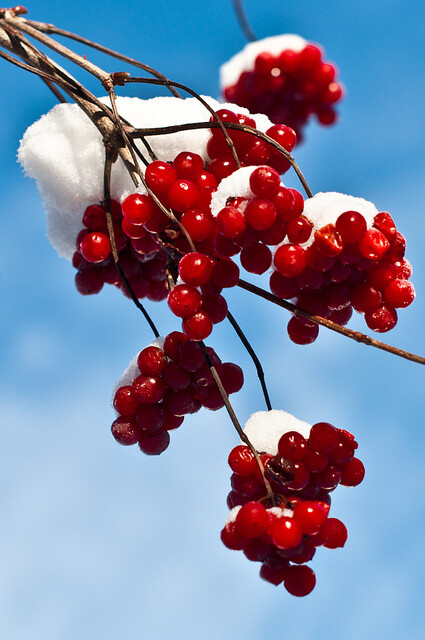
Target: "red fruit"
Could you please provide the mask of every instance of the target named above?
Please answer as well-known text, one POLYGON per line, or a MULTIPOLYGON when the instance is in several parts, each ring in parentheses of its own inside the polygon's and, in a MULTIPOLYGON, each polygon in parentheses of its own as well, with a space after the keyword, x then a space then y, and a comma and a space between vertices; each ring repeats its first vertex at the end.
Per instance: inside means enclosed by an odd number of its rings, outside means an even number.
POLYGON ((214 219, 209 211, 204 211, 198 208, 185 210, 181 219, 181 223, 187 231, 194 242, 203 241, 209 237, 214 227, 214 219))
POLYGON ((149 221, 155 210, 155 204, 151 197, 145 194, 140 194, 134 193, 126 197, 122 203, 122 209, 124 218, 133 224, 142 225, 149 221))
POLYGON ((257 467, 257 463, 251 450, 246 445, 238 445, 232 449, 228 457, 228 463, 233 472, 242 476, 248 476, 253 474, 257 467))
POLYGON ((244 377, 242 369, 237 365, 231 362, 224 362, 222 372, 220 376, 224 387, 227 394, 231 395, 230 394, 238 392, 242 388, 244 381, 244 377))
POLYGON ((360 240, 358 245, 361 254, 366 258, 370 260, 380 260, 389 249, 390 244, 386 236, 378 229, 372 228, 367 230, 360 240))
POLYGON ((162 372, 167 363, 167 359, 163 350, 158 347, 152 346, 148 346, 139 353, 137 361, 138 367, 141 373, 146 376, 159 376, 162 372))
POLYGON ((356 486, 361 483, 364 477, 365 473, 364 466, 360 459, 354 457, 341 467, 341 484, 344 486, 356 486))
POLYGON ((173 360, 177 360, 178 350, 180 344, 188 341, 189 339, 186 335, 181 332, 173 331, 165 337, 164 344, 163 348, 165 353, 169 358, 173 360))
POLYGON ((92 263, 99 263, 106 259, 111 253, 111 247, 109 238, 105 233, 99 232, 91 232, 84 237, 80 245, 80 252, 86 260, 92 263))
POLYGON ((300 215, 299 217, 293 218, 288 222, 287 229, 287 233, 289 242, 296 244, 297 243, 301 244, 307 241, 310 237, 313 225, 305 216, 300 215))
POLYGON ((307 449, 307 441, 298 431, 291 431, 282 435, 278 443, 278 451, 280 455, 287 460, 294 462, 299 462, 303 460, 307 449))
POLYGON ((104 207, 95 205, 90 205, 85 211, 82 220, 83 224, 91 231, 106 231, 107 227, 106 222, 106 213, 104 207))
POLYGON ((247 543, 246 537, 241 534, 238 530, 235 522, 233 521, 227 523, 221 532, 221 540, 225 546, 229 549, 234 550, 243 550, 247 543))
POLYGON ((327 514, 325 510, 317 503, 313 501, 299 501, 295 507, 293 516, 304 534, 312 535, 313 534, 318 533, 326 520, 327 514))
POLYGON ((204 163, 201 157, 197 154, 190 152, 183 151, 177 155, 173 162, 173 166, 176 171, 179 178, 184 178, 194 182, 199 178, 204 169, 204 163))
POLYGON ((239 268, 233 261, 221 259, 216 264, 212 276, 212 280, 213 284, 220 288, 229 288, 233 287, 237 285, 239 280, 239 268))
POLYGON ((170 188, 167 193, 168 200, 170 207, 176 211, 181 213, 190 208, 193 207, 197 198, 199 191, 198 187, 192 181, 185 179, 177 179, 170 188))
POLYGON ((272 199, 276 196, 280 186, 281 185, 280 176, 276 170, 267 166, 259 167, 252 172, 249 181, 250 187, 255 196, 257 196, 261 198, 272 199))
POLYGON ((206 284, 210 280, 215 265, 214 261, 203 253, 195 252, 187 254, 180 259, 178 267, 179 273, 180 276, 185 283, 195 287, 206 284))
POLYGON ((298 597, 302 597, 307 595, 314 589, 316 582, 315 572, 309 567, 302 565, 300 566, 290 566, 287 571, 285 576, 284 583, 285 588, 290 594, 298 597))
POLYGON ((151 433, 156 431, 162 428, 164 421, 164 410, 162 404, 146 404, 141 406, 136 415, 135 418, 136 423, 142 432, 151 433))
POLYGON ((141 451, 147 455, 159 455, 168 448, 170 441, 170 437, 167 431, 161 430, 157 432, 152 434, 144 434, 140 437, 139 442, 139 447, 141 451))
POLYGON ((334 225, 328 224, 316 231, 314 235, 315 240, 314 243, 316 249, 325 256, 330 257, 334 257, 340 254, 344 248, 344 244, 341 236, 334 225))
POLYGON ((240 256, 241 263, 244 269, 251 273, 262 274, 270 268, 272 261, 272 254, 269 248, 264 244, 259 242, 243 249, 240 256))
POLYGON ((286 278, 279 273, 278 271, 274 271, 270 277, 270 281, 269 285, 272 293, 279 298, 284 299, 290 299, 296 297, 299 292, 299 289, 294 279, 290 278, 286 278))
POLYGON ((313 425, 310 432, 308 442, 309 447, 322 453, 329 453, 335 449, 339 442, 339 430, 329 423, 321 422, 313 425))
POLYGON ((344 546, 348 536, 347 530, 344 524, 339 519, 335 518, 328 518, 324 526, 323 535, 326 540, 323 545, 324 547, 332 549, 339 548, 344 546))
POLYGON ((190 372, 194 372, 201 368, 201 366, 206 362, 202 351, 198 343, 190 340, 182 343, 178 346, 176 360, 182 369, 190 372))
POLYGON ((247 538, 256 538, 266 533, 268 526, 269 520, 267 511, 261 503, 255 501, 251 501, 242 506, 236 517, 236 528, 239 533, 247 538))
POLYGON ((170 389, 175 391, 188 388, 192 382, 192 378, 189 372, 181 368, 177 363, 170 361, 166 365, 163 371, 162 378, 164 384, 167 389, 170 389))
POLYGON ((415 290, 413 285, 409 280, 398 278, 394 278, 387 285, 384 292, 385 301, 390 307, 399 308, 404 308, 410 305, 413 301, 415 297, 415 290))
POLYGON ((379 212, 374 218, 374 227, 378 228, 385 236, 391 243, 396 237, 397 231, 396 226, 391 216, 388 212, 379 212))
POLYGON ((154 161, 147 166, 145 172, 145 179, 150 189, 156 194, 161 194, 166 193, 177 179, 177 172, 170 164, 160 161, 154 161))
POLYGON ((275 546, 280 549, 289 549, 296 548, 302 540, 303 533, 295 519, 286 517, 279 517, 274 520, 271 526, 269 534, 275 546))
POLYGON ((274 257, 274 263, 275 267, 280 274, 289 278, 297 276, 303 271, 306 266, 306 253, 305 249, 298 245, 290 244, 283 244, 277 248, 274 257))
POLYGON ((182 323, 182 328, 185 334, 191 339, 197 341, 205 340, 211 333, 213 328, 213 324, 211 318, 206 312, 201 310, 191 316, 184 319, 182 323))
POLYGON ((248 204, 244 212, 247 223, 254 229, 259 231, 269 229, 274 223, 276 221, 277 215, 276 207, 271 200, 260 198, 253 198, 248 204))
POLYGON ((365 218, 359 212, 353 211, 346 211, 339 216, 335 224, 336 229, 345 243, 357 243, 367 230, 367 226, 365 218))
POLYGON ((103 287, 104 283, 104 279, 101 270, 90 269, 85 271, 77 272, 75 279, 75 284, 77 289, 80 294, 85 295, 90 295, 99 293, 103 287))
POLYGON ((117 389, 114 398, 113 404, 116 411, 122 416, 128 418, 133 418, 136 414, 140 406, 140 402, 136 399, 133 393, 131 385, 126 385, 117 389))
POLYGON ((220 210, 217 216, 217 227, 222 235, 227 238, 234 238, 243 232, 246 227, 246 221, 244 213, 233 206, 227 206, 220 210))
POLYGON ((314 479, 315 484, 320 488, 328 492, 333 491, 337 487, 341 480, 341 471, 339 467, 335 465, 329 465, 326 469, 319 473, 315 474, 314 479))
POLYGON ((282 566, 273 567, 268 565, 266 562, 262 564, 260 571, 260 577, 264 580, 276 586, 280 585, 283 581, 286 575, 288 567, 288 562, 282 566))
POLYGON ((202 301, 202 297, 199 291, 191 285, 177 285, 168 295, 168 305, 175 316, 182 318, 192 317, 201 307, 202 301))
POLYGON ((130 445, 135 444, 138 440, 140 432, 135 422, 130 419, 122 417, 118 417, 112 424, 111 428, 112 434, 116 441, 123 445, 130 445))
POLYGON ((299 316, 293 316, 288 323, 287 327, 287 331, 290 338, 295 344, 304 345, 313 343, 317 338, 319 331, 319 325, 313 322, 299 316))
POLYGON ((136 377, 132 384, 132 390, 135 397, 140 403, 145 405, 155 404, 163 398, 164 392, 164 386, 160 377, 140 375, 136 377))
POLYGON ((382 303, 382 297, 381 293, 366 283, 361 283, 353 287, 351 294, 351 304, 356 311, 364 313, 375 311, 382 303))
POLYGON ((265 134, 277 142, 286 150, 290 152, 294 147, 297 140, 297 136, 294 130, 289 127, 285 125, 274 125, 267 130, 265 134))
POLYGON ((371 329, 376 332, 386 332, 392 329, 397 323, 397 312, 393 308, 382 305, 377 309, 373 312, 365 314, 365 319, 367 326, 371 329))

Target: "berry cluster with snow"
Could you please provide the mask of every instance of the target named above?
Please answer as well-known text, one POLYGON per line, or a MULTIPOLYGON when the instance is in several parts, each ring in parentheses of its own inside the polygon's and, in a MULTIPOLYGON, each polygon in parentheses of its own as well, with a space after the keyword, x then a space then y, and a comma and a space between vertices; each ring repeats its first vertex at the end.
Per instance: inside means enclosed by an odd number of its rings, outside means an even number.
MULTIPOLYGON (((170 439, 169 432, 179 427, 183 422, 185 415, 196 413, 202 407, 215 411, 224 406, 224 401, 216 385, 198 342, 192 341, 183 333, 175 331, 165 337, 156 340, 138 354, 118 381, 114 395, 113 404, 118 416, 113 423, 111 429, 114 437, 120 444, 127 445, 138 443, 141 451, 148 455, 160 455, 169 445, 170 439)), ((227 394, 235 393, 242 388, 244 379, 242 369, 232 362, 222 362, 213 349, 206 346, 206 351, 210 360, 218 373, 227 394)))
POLYGON ((354 486, 360 484, 364 476, 364 465, 354 455, 358 445, 351 433, 320 421, 312 426, 283 411, 272 410, 253 414, 246 424, 244 432, 259 454, 265 475, 273 493, 268 492, 258 463, 251 449, 244 445, 238 445, 229 454, 228 462, 233 473, 231 479, 232 489, 227 498, 230 514, 221 535, 222 541, 228 549, 241 550, 250 561, 261 562, 260 576, 275 585, 283 583, 288 592, 296 596, 305 596, 314 588, 316 580, 313 570, 304 564, 312 560, 318 546, 336 548, 344 546, 347 538, 346 526, 338 519, 328 517, 331 501, 329 494, 339 485, 354 486))
POLYGON ((300 142, 303 129, 309 118, 315 115, 322 125, 332 125, 336 119, 335 104, 341 100, 343 93, 342 85, 337 82, 337 70, 335 65, 324 61, 322 48, 305 40, 297 35, 285 34, 251 42, 221 67, 220 74, 221 90, 225 99, 240 106, 246 107, 252 111, 264 113, 275 123, 284 123, 295 130, 300 142))

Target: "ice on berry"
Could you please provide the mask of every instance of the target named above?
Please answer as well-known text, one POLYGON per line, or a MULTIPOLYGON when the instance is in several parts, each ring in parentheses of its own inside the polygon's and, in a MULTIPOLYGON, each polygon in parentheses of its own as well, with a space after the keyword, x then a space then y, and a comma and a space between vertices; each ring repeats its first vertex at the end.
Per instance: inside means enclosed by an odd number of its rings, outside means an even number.
POLYGON ((237 515, 241 508, 241 505, 239 505, 231 509, 229 513, 225 524, 229 524, 230 523, 235 522, 237 515))
POLYGON ((264 452, 274 455, 277 453, 279 440, 282 435, 290 431, 297 431, 307 439, 310 433, 311 425, 297 418, 291 414, 283 410, 272 410, 268 411, 260 411, 252 414, 245 425, 244 432, 251 442, 257 451, 264 452))
POLYGON ((298 35, 294 34, 283 34, 269 37, 246 44, 244 49, 236 54, 227 62, 220 67, 220 85, 222 88, 233 85, 236 83, 242 71, 249 71, 253 69, 256 57, 264 51, 277 55, 283 50, 288 49, 297 52, 301 51, 307 43, 305 39, 298 35))

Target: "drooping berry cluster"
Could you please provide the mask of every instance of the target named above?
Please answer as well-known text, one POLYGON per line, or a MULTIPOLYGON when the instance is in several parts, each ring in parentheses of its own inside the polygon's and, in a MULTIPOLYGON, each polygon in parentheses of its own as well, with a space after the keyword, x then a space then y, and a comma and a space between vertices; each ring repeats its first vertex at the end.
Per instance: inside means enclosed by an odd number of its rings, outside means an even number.
MULTIPOLYGON (((304 213, 300 219, 311 222, 310 228, 305 224, 302 230, 306 234, 297 242, 288 234, 288 238, 276 250, 274 256, 274 270, 270 278, 270 289, 278 298, 291 299, 302 309, 345 325, 351 317, 353 309, 365 315, 365 320, 369 328, 377 332, 387 332, 397 324, 397 309, 409 306, 415 297, 414 287, 409 280, 412 271, 409 262, 404 259, 405 239, 398 231, 389 213, 372 211, 371 203, 339 194, 318 194, 306 202, 304 213), (344 205, 351 205, 358 209, 344 210, 344 205), (317 214, 317 203, 321 212, 325 209, 325 216, 317 214)), ((313 342, 318 334, 318 325, 295 315, 288 323, 288 334, 296 344, 307 344, 313 342)))
POLYGON ((267 39, 248 44, 243 51, 235 56, 222 67, 221 74, 222 91, 225 99, 244 107, 255 113, 265 113, 273 123, 283 123, 294 128, 300 141, 303 127, 313 114, 322 125, 330 125, 336 121, 335 105, 343 97, 343 88, 337 81, 337 70, 335 65, 323 60, 323 52, 321 48, 296 36, 285 35, 267 39))
MULTIPOLYGON (((163 341, 158 341, 142 350, 122 378, 114 395, 113 403, 118 415, 112 425, 112 434, 119 443, 127 445, 138 443, 141 450, 148 455, 159 455, 168 447, 170 440, 169 431, 177 428, 182 424, 185 415, 197 412, 202 407, 212 410, 216 410, 224 406, 224 401, 213 378, 205 357, 198 343, 188 339, 183 333, 175 331, 166 336, 163 341)), ((223 363, 212 348, 206 347, 206 351, 219 376, 228 395, 239 391, 243 384, 243 374, 240 367, 230 362, 223 363)))
MULTIPOLYGON (((237 445, 229 455, 229 465, 233 472, 231 480, 232 488, 227 501, 231 512, 221 535, 223 543, 230 549, 242 550, 249 560, 261 562, 260 577, 276 585, 282 583, 293 596, 304 596, 311 592, 315 585, 315 575, 311 568, 303 565, 312 559, 318 546, 332 548, 343 547, 347 538, 346 526, 338 519, 328 517, 331 501, 329 494, 340 484, 347 486, 357 486, 364 478, 364 465, 354 454, 358 444, 349 432, 339 429, 328 423, 317 423, 312 426, 308 438, 294 430, 287 431, 278 439, 277 454, 263 452, 260 456, 266 476, 273 492, 273 496, 268 495, 259 466, 251 450, 246 445, 237 445)), ((272 419, 280 418, 279 414, 284 414, 283 421, 289 415, 284 412, 270 412, 272 419)), ((258 412, 250 420, 255 420, 264 412, 258 412)))
MULTIPOLYGON (((115 201, 111 201, 111 211, 115 241, 121 267, 136 297, 140 299, 145 298, 155 301, 163 300, 168 292, 165 286, 166 274, 166 256, 152 235, 147 232, 142 224, 133 224, 126 216, 126 210, 115 201)), ((106 219, 106 213, 104 205, 92 205, 86 208, 82 220, 84 227, 77 236, 76 247, 72 262, 78 271, 75 278, 76 288, 82 295, 97 294, 105 283, 115 285, 128 295, 127 290, 121 279, 113 260, 106 219)))

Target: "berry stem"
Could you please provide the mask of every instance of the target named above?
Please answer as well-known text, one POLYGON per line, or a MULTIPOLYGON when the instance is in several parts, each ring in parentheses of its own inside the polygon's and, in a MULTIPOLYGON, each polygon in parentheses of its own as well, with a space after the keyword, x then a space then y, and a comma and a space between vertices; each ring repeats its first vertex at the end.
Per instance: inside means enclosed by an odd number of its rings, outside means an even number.
POLYGON ((283 299, 278 298, 271 293, 243 280, 239 280, 238 286, 293 313, 341 334, 360 343, 377 348, 416 363, 425 365, 425 357, 406 351, 375 339, 365 334, 342 326, 332 321, 317 315, 312 314, 283 299))
POLYGON ((104 203, 106 214, 106 219, 110 243, 114 262, 121 279, 129 294, 133 302, 136 306, 143 314, 156 338, 160 335, 153 321, 143 305, 139 301, 121 267, 115 240, 115 236, 111 211, 110 180, 111 182, 111 170, 115 153, 114 149, 106 145, 105 146, 104 184, 104 203))
POLYGON ((275 495, 265 474, 265 469, 259 454, 243 430, 239 422, 220 378, 213 364, 212 363, 203 341, 200 341, 199 344, 212 376, 216 384, 224 403, 229 416, 238 434, 243 442, 249 447, 253 454, 259 467, 267 492, 267 499, 270 499, 275 507, 275 495))
POLYGON ((228 319, 244 346, 253 360, 262 389, 266 405, 268 410, 272 410, 272 407, 265 379, 264 371, 260 361, 253 348, 240 326, 237 322, 233 315, 228 310, 227 317, 228 319))
POLYGON ((257 38, 251 27, 249 23, 241 0, 233 0, 233 4, 237 19, 243 33, 248 41, 256 41, 257 38))

